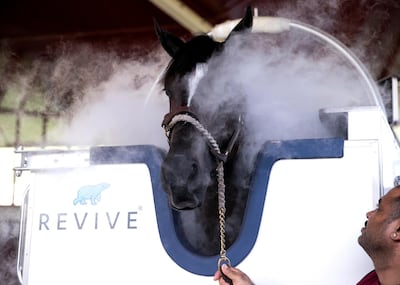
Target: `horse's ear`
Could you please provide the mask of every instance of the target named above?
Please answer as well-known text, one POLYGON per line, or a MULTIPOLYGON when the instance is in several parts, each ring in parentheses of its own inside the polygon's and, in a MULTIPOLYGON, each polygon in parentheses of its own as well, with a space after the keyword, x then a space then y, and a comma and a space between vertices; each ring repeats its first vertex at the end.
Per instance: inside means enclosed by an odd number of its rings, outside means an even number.
POLYGON ((174 35, 166 31, 162 30, 157 21, 154 18, 154 24, 157 36, 161 44, 168 54, 172 57, 174 57, 178 51, 184 44, 184 42, 180 39, 174 35))
POLYGON ((245 31, 252 28, 253 24, 253 17, 252 10, 251 6, 247 6, 246 12, 245 15, 233 29, 228 36, 226 40, 233 34, 245 31))

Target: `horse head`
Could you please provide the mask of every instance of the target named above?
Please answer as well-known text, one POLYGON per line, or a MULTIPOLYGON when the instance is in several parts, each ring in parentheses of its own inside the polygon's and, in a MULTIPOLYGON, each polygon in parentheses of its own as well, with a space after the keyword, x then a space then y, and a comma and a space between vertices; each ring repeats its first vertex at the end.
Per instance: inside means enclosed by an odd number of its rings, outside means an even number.
POLYGON ((238 110, 226 112, 221 108, 214 110, 210 105, 204 106, 205 100, 216 100, 212 95, 205 91, 201 87, 208 84, 212 67, 211 59, 222 52, 225 44, 233 34, 242 32, 251 28, 253 16, 249 7, 246 14, 234 28, 224 42, 217 42, 207 35, 196 36, 186 42, 168 32, 161 29, 159 25, 155 23, 157 34, 163 48, 172 58, 165 72, 164 79, 164 90, 169 99, 170 106, 169 111, 165 116, 162 124, 166 131, 169 143, 169 149, 161 169, 163 186, 168 195, 171 206, 178 210, 194 209, 204 204, 207 191, 216 187, 216 164, 218 160, 227 160, 227 154, 232 148, 236 141, 241 119, 238 110))

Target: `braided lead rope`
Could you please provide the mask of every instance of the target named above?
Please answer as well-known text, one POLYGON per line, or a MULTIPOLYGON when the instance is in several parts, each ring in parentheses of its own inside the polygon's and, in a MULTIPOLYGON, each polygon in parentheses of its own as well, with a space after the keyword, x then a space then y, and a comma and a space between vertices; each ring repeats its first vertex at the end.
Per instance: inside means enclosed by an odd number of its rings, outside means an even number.
POLYGON ((223 261, 227 262, 230 267, 230 261, 227 257, 226 255, 225 234, 225 214, 226 210, 225 205, 225 194, 224 171, 224 165, 223 167, 224 162, 219 160, 217 168, 218 194, 219 214, 220 237, 220 257, 218 263, 218 269, 220 266, 221 261, 223 261))
MULTIPOLYGON (((218 196, 219 223, 220 231, 220 257, 218 263, 219 268, 221 261, 227 262, 230 266, 230 260, 226 257, 225 232, 225 214, 226 210, 225 205, 225 194, 224 171, 224 162, 220 160, 218 161, 217 170, 218 196)), ((168 138, 170 132, 176 123, 181 121, 190 123, 208 140, 210 145, 216 152, 216 153, 221 154, 218 144, 211 134, 204 127, 198 120, 191 116, 186 114, 178 114, 172 118, 169 124, 164 128, 168 138)))

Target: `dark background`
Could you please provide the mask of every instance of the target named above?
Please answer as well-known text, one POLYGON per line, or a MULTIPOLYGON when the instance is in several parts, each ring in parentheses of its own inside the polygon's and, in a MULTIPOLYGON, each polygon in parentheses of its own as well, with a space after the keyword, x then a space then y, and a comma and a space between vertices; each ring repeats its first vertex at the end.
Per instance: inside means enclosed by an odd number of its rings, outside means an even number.
MULTIPOLYGON (((52 46, 67 42, 88 42, 100 46, 108 46, 121 53, 126 52, 131 44, 141 44, 144 50, 154 48, 157 44, 153 24, 154 17, 168 30, 184 37, 189 37, 191 33, 150 1, 142 0, 73 0, 63 1, 41 0, 1 0, 0 5, 0 43, 18 60, 29 54, 47 54, 52 46)), ((299 20, 316 26, 335 36, 371 63, 370 71, 376 79, 399 73, 400 67, 400 0, 364 0, 356 1, 352 0, 320 1, 315 0, 301 1, 279 0, 256 1, 220 0, 204 0, 190 1, 186 0, 179 2, 192 10, 213 26, 228 19, 241 18, 248 4, 257 7, 259 16, 280 16, 299 20)), ((167 6, 178 1, 163 0, 167 6)))

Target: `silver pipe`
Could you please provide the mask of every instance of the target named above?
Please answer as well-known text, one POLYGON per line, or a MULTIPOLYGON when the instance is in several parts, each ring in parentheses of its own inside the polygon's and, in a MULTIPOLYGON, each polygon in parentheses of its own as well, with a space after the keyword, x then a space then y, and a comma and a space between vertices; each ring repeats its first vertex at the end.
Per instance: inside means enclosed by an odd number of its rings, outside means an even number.
MULTIPOLYGON (((334 37, 323 31, 313 26, 294 20, 277 17, 268 17, 262 16, 260 17, 254 17, 252 32, 263 33, 278 33, 290 30, 292 28, 294 28, 314 35, 332 46, 346 58, 359 73, 365 82, 366 85, 375 104, 380 107, 385 115, 385 109, 377 85, 365 67, 358 58, 354 55, 352 51, 334 37)), ((215 26, 209 33, 209 35, 217 40, 220 40, 226 38, 235 25, 239 22, 239 18, 234 20, 230 20, 215 26)))

